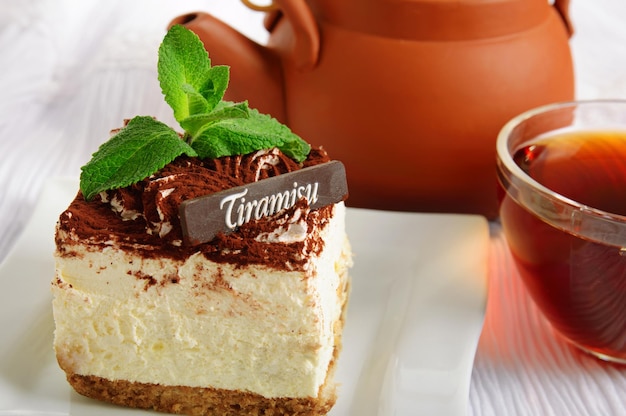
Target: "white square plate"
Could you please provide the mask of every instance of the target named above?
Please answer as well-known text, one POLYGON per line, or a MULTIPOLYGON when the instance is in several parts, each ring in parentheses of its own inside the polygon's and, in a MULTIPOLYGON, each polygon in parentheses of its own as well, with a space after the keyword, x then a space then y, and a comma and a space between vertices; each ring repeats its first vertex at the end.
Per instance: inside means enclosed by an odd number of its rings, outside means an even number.
MULTIPOLYGON (((466 415, 472 365, 485 311, 487 286, 488 226, 484 217, 466 215, 398 213, 350 208, 347 217, 347 229, 353 248, 355 265, 352 271, 352 290, 344 334, 344 345, 338 366, 339 399, 330 416, 369 416, 466 415)), ((32 218, 10 254, 0 266, 0 415, 67 415, 88 416, 152 414, 145 411, 121 408, 85 398, 72 391, 56 362, 52 347, 54 325, 51 308, 50 280, 53 276, 54 229, 57 218, 76 194, 79 185, 75 179, 54 179, 46 185, 32 218)))

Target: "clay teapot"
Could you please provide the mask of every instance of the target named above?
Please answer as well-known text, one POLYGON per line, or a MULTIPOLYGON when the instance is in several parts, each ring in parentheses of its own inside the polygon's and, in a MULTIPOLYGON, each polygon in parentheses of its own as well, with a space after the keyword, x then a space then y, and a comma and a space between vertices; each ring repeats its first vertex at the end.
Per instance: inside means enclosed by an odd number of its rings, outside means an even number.
POLYGON ((574 75, 569 40, 572 30, 568 16, 569 0, 555 0, 552 6, 545 0, 276 0, 269 6, 257 7, 245 0, 246 4, 266 12, 264 24, 269 33, 267 45, 256 43, 209 14, 201 12, 187 14, 174 19, 170 24, 183 24, 199 35, 208 51, 213 63, 231 65, 231 82, 225 99, 236 101, 248 100, 250 105, 279 119, 312 144, 323 145, 334 159, 342 160, 347 169, 351 206, 404 211, 477 213, 492 218, 498 214, 494 163, 496 134, 507 120, 529 108, 551 102, 574 99, 574 75))

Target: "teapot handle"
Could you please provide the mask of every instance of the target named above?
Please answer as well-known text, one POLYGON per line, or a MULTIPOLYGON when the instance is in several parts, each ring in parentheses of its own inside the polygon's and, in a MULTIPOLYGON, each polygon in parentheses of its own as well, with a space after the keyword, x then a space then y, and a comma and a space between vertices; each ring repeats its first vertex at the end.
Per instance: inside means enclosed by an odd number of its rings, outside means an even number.
POLYGON ((320 36, 318 27, 315 18, 310 9, 304 0, 273 0, 269 5, 259 5, 254 3, 250 0, 241 0, 244 5, 254 10, 268 12, 265 21, 266 28, 271 31, 283 14, 293 29, 293 43, 289 52, 293 61, 298 69, 311 69, 317 64, 319 56, 320 46, 320 36))
POLYGON ((569 10, 570 0, 555 0, 553 5, 563 21, 568 34, 570 37, 573 35, 574 31, 573 25, 570 18, 569 14, 569 10))
POLYGON ((251 9, 255 11, 259 11, 268 12, 277 9, 277 5, 272 1, 272 2, 266 5, 260 5, 256 4, 249 0, 241 0, 244 5, 251 9))

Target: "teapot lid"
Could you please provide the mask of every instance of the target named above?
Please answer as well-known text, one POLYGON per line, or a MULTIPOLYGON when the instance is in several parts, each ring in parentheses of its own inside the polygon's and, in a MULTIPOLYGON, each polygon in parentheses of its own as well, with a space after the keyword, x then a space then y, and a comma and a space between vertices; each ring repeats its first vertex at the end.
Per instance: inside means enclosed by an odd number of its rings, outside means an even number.
POLYGON ((355 0, 351 1, 323 0, 307 0, 317 19, 347 29, 387 37, 416 40, 452 41, 498 37, 527 30, 538 25, 548 18, 551 7, 546 0, 355 0))

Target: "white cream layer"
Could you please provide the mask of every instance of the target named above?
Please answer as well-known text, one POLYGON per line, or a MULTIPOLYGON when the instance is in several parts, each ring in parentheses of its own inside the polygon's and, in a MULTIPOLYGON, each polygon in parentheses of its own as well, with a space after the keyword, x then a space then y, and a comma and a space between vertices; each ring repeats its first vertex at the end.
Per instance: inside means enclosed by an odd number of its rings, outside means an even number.
POLYGON ((350 254, 345 232, 345 206, 337 204, 334 217, 323 233, 325 248, 320 258, 312 258, 306 271, 280 271, 257 265, 243 267, 210 262, 200 254, 193 255, 184 262, 170 259, 145 259, 112 246, 103 250, 88 245, 71 247, 79 254, 74 257, 57 257, 57 275, 52 287, 54 296, 53 307, 56 326, 55 345, 58 360, 64 370, 82 375, 93 375, 113 380, 119 379, 147 383, 215 388, 248 391, 268 397, 316 397, 326 377, 329 364, 333 357, 335 324, 340 319, 347 266, 350 262, 350 254))

